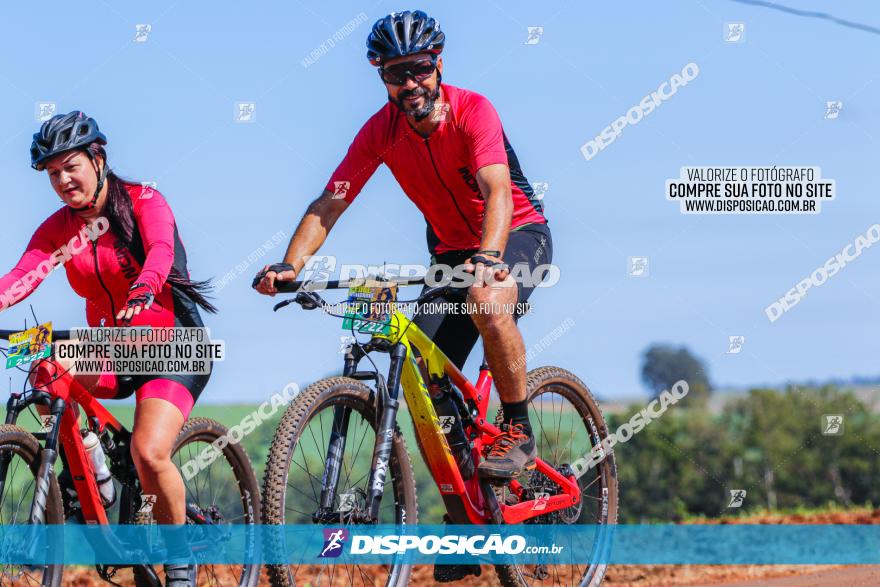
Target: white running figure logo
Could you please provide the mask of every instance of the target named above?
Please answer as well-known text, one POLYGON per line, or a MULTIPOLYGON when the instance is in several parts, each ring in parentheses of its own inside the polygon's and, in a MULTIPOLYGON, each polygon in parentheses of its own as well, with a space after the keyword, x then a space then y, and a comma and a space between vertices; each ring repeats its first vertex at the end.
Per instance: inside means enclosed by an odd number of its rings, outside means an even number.
POLYGON ((321 557, 325 557, 328 553, 342 548, 342 541, 343 531, 341 529, 337 531, 330 534, 327 545, 320 555, 321 557))

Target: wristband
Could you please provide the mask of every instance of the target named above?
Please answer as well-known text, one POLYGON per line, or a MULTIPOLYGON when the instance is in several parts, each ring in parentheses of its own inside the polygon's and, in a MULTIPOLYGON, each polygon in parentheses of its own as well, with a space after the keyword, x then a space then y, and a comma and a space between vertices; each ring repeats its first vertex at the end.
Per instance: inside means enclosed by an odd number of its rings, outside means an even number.
POLYGON ((154 295, 148 285, 141 283, 135 283, 130 287, 128 297, 126 303, 126 307, 131 307, 143 305, 146 310, 151 306, 154 299, 154 295))
POLYGON ((505 270, 507 269, 507 263, 494 261, 483 256, 478 254, 471 257, 470 262, 475 265, 479 263, 484 265, 488 267, 500 267, 505 270))
POLYGON ((495 250, 480 250, 475 254, 480 255, 485 255, 492 256, 497 258, 501 258, 501 251, 495 250))

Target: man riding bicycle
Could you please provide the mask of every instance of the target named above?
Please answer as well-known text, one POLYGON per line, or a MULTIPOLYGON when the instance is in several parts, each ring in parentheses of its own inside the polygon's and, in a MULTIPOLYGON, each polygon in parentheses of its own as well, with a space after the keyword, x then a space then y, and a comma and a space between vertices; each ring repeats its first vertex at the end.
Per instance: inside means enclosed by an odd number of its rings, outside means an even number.
POLYGON ((493 106, 483 95, 442 83, 444 36, 437 22, 422 11, 389 14, 375 23, 367 41, 367 57, 377 69, 388 93, 388 103, 367 121, 355 138, 346 155, 329 180, 322 195, 310 204, 291 240, 283 262, 265 267, 257 291, 274 296, 276 280, 292 281, 305 265, 305 259, 319 249, 335 222, 351 204, 380 163, 385 163, 427 220, 427 237, 433 264, 464 265, 477 277, 466 296, 478 311, 469 314, 419 314, 414 321, 460 369, 479 336, 483 338, 485 354, 501 399, 506 422, 504 430, 478 468, 482 477, 510 479, 535 466, 536 449, 526 406, 525 348, 512 311, 517 302, 525 302, 535 284, 514 283, 508 267, 525 262, 531 269, 551 261, 552 245, 542 206, 523 174, 493 106))
MULTIPOLYGON (((418 313, 413 322, 461 369, 479 336, 502 403, 505 425, 477 469, 481 477, 508 480, 535 466, 536 446, 529 420, 526 395, 525 347, 513 312, 517 302, 526 302, 535 285, 531 283, 515 283, 508 268, 520 263, 528 265, 530 276, 538 265, 552 262, 551 236, 542 207, 522 171, 493 106, 483 95, 442 83, 444 36, 437 22, 422 11, 393 13, 375 22, 367 41, 367 56, 385 84, 389 100, 358 132, 348 151, 321 193, 309 206, 292 237, 283 262, 265 267, 257 290, 264 294, 275 295, 275 280, 290 281, 304 268, 306 258, 317 251, 340 216, 352 203, 381 162, 387 165, 405 193, 425 216, 432 265, 464 266, 476 278, 466 294, 474 313, 418 313)), ((449 581, 480 570, 476 568, 435 570, 436 580, 449 581)), ((459 302, 453 297, 438 301, 459 302)))

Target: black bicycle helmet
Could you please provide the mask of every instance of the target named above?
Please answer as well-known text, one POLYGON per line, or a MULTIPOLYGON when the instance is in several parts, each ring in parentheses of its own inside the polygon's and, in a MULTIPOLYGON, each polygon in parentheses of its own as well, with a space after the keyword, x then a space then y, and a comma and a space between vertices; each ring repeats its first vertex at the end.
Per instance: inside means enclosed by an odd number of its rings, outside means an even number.
MULTIPOLYGON (((81 111, 74 111, 67 114, 54 116, 42 125, 39 132, 34 134, 31 149, 31 164, 34 169, 40 171, 44 170, 46 161, 58 154, 74 150, 83 150, 94 162, 95 156, 88 146, 94 143, 105 146, 107 142, 105 135, 99 130, 97 122, 81 111)), ((105 183, 109 170, 105 162, 99 174, 96 189, 89 203, 83 206, 71 209, 77 211, 87 210, 95 207, 105 183)))
POLYGON ((390 59, 407 55, 426 52, 436 55, 442 52, 445 42, 445 36, 436 20, 420 10, 414 11, 394 12, 383 18, 376 21, 367 39, 367 56, 371 64, 377 67, 382 65, 390 59))
POLYGON ((105 135, 99 130, 97 122, 80 111, 74 111, 67 114, 54 116, 42 125, 39 132, 34 134, 31 149, 31 164, 34 169, 41 171, 45 168, 45 162, 57 154, 73 150, 86 150, 90 144, 96 142, 102 145, 108 144, 105 135))

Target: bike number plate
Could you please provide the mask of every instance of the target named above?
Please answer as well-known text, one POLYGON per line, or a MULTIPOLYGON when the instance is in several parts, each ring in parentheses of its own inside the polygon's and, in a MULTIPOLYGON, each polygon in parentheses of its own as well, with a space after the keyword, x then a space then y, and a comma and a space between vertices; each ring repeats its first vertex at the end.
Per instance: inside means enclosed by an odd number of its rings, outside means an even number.
POLYGON ((396 284, 379 284, 378 288, 365 285, 350 286, 342 327, 345 330, 352 330, 363 333, 386 335, 390 335, 390 323, 393 310, 393 305, 396 299, 396 284))
POLYGON ((7 354, 6 369, 14 368, 20 365, 30 363, 36 360, 48 357, 51 353, 52 333, 51 321, 24 331, 12 334, 9 338, 9 349, 7 354))

